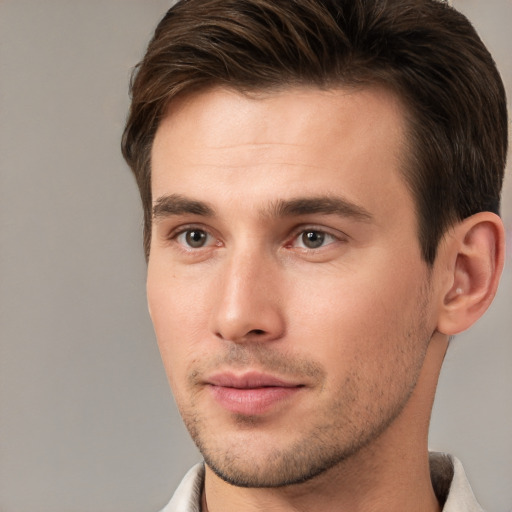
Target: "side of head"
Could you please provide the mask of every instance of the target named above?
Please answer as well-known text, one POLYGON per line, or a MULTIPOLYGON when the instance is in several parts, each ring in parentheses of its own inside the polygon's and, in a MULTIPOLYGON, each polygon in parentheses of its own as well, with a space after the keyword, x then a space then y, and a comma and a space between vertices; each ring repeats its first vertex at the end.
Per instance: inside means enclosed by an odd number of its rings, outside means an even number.
POLYGON ((170 104, 176 96, 219 85, 242 91, 271 90, 303 85, 326 89, 338 87, 362 87, 373 84, 385 85, 402 100, 408 114, 409 137, 407 153, 404 157, 404 179, 414 197, 418 218, 418 234, 424 260, 429 266, 434 263, 439 242, 449 226, 478 212, 486 211, 498 213, 508 142, 506 103, 504 88, 491 56, 466 18, 445 3, 433 0, 236 0, 184 0, 171 8, 158 26, 144 58, 135 71, 131 87, 132 103, 122 142, 123 153, 137 180, 144 208, 144 251, 149 258, 152 214, 151 181, 151 148, 156 131, 170 104))

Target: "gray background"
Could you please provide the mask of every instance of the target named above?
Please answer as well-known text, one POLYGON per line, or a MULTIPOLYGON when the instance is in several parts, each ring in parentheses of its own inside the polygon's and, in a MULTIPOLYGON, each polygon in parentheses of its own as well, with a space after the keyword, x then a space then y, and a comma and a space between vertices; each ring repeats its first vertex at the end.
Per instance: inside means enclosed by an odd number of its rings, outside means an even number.
MULTIPOLYGON (((127 84, 131 67, 138 61, 155 25, 171 3, 161 0, 2 0, 0 4, 0 512, 155 512, 167 501, 186 469, 198 458, 176 412, 160 362, 145 303, 145 267, 141 246, 141 214, 136 186, 119 153, 119 140, 128 103, 127 84)), ((491 512, 504 512, 512 509, 512 259, 509 253, 500 292, 491 310, 470 332, 457 337, 449 351, 441 379, 432 421, 431 448, 453 452, 463 461, 479 500, 491 512)), ((477 1, 460 0, 452 2, 472 19, 495 56, 512 98, 512 2, 508 0, 477 1)), ((503 214, 511 243, 512 211, 512 180, 509 170, 503 214)))

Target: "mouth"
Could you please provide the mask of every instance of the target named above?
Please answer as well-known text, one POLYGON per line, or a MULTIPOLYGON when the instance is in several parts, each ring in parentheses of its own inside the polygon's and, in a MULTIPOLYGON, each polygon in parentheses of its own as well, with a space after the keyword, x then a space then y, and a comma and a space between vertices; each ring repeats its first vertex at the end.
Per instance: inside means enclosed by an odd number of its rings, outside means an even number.
POLYGON ((249 416, 262 415, 269 412, 290 401, 294 395, 304 388, 304 384, 284 380, 268 374, 253 372, 248 372, 240 375, 229 373, 221 373, 213 375, 206 380, 206 384, 215 401, 223 408, 232 413, 249 416))

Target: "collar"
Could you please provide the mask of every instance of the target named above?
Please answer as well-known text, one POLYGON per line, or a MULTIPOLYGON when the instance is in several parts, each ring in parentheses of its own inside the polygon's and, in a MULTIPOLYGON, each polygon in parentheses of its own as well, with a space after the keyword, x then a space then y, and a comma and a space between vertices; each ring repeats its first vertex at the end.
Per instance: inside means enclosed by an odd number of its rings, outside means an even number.
MULTIPOLYGON (((457 458, 443 453, 431 452, 429 455, 431 476, 433 487, 439 501, 443 506, 442 512, 484 512, 477 502, 474 496, 461 463, 457 458)), ((204 463, 199 463, 190 469, 183 479, 170 502, 161 512, 201 512, 201 494, 203 489, 205 472, 204 463)))

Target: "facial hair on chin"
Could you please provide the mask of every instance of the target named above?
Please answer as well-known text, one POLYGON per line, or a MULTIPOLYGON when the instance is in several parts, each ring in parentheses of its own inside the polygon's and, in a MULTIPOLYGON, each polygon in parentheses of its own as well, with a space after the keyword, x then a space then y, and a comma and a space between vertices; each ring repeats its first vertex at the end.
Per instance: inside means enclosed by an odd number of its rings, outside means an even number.
MULTIPOLYGON (((243 487, 280 487, 303 483, 314 478, 346 460, 378 437, 401 412, 413 390, 419 374, 420 364, 415 375, 410 376, 407 387, 396 392, 397 399, 377 421, 367 421, 365 425, 353 420, 350 414, 339 414, 358 400, 358 390, 362 384, 357 370, 350 372, 341 386, 338 399, 333 401, 327 409, 318 413, 317 423, 311 428, 305 430, 298 440, 284 448, 277 446, 262 464, 247 458, 244 444, 237 446, 237 441, 230 439, 226 446, 213 446, 208 437, 208 426, 195 405, 195 397, 189 403, 189 407, 180 407, 186 427, 208 465, 217 476, 232 485, 243 487), (345 439, 342 443, 333 442, 333 438, 345 439)), ((188 383, 190 389, 198 390, 203 376, 215 369, 226 367, 233 369, 258 368, 262 371, 296 379, 304 378, 320 386, 324 386, 327 376, 325 369, 317 363, 269 350, 266 344, 247 344, 243 345, 232 345, 227 353, 210 361, 203 367, 198 366, 189 374, 188 383)), ((241 415, 235 417, 235 421, 241 429, 247 429, 257 424, 261 418, 241 415)), ((424 329, 418 326, 406 334, 409 339, 419 336, 430 338, 424 329)), ((381 393, 382 389, 374 389, 375 396, 381 393)))

